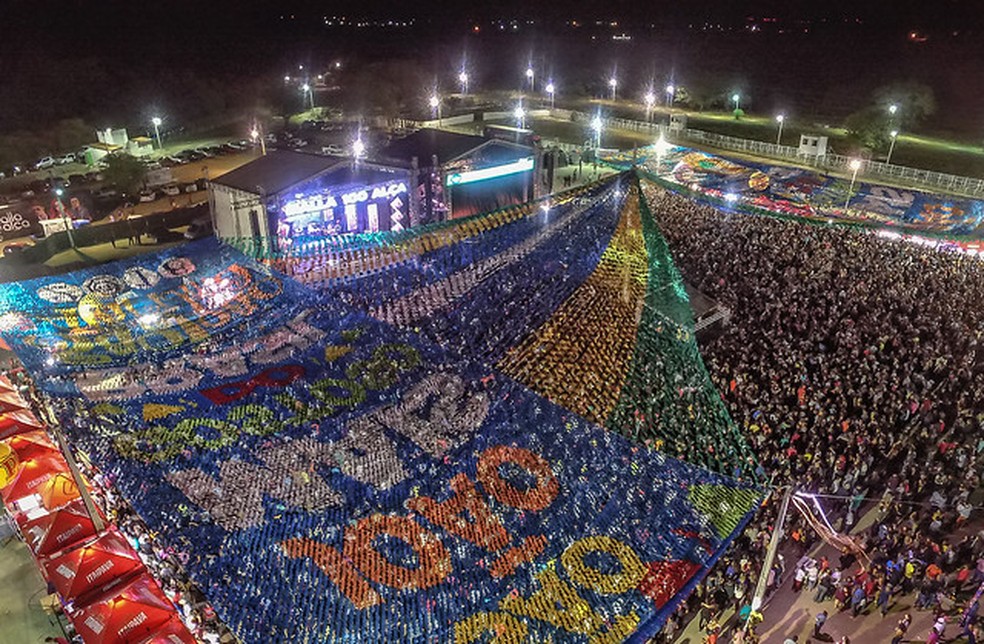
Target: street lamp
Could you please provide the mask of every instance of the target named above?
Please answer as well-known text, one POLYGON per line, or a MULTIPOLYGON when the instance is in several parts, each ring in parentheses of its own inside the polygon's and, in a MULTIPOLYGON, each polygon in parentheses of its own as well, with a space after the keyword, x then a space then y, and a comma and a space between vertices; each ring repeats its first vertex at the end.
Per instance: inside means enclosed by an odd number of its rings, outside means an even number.
POLYGON ((890 164, 895 145, 899 134, 898 130, 892 130, 890 133, 890 139, 891 137, 890 146, 886 160, 886 164, 890 164))
POLYGON ((56 188, 54 192, 56 194, 63 224, 67 233, 71 248, 75 249, 75 244, 73 234, 73 227, 70 218, 67 217, 67 213, 61 200, 64 193, 63 188, 56 188))
POLYGON ((777 147, 781 145, 781 141, 783 128, 785 117, 782 113, 776 116, 776 120, 778 124, 777 147))
POLYGON ((852 177, 847 197, 845 201, 844 208, 845 212, 848 209, 849 203, 853 193, 858 173, 862 165, 860 159, 852 159, 849 163, 849 167, 852 171, 852 177))
POLYGON ((156 116, 151 119, 154 128, 156 141, 157 141, 157 146, 159 150, 162 148, 159 127, 162 123, 162 119, 156 116))
POLYGON ((265 139, 261 130, 258 125, 254 125, 250 132, 250 136, 254 143, 254 145, 259 142, 261 149, 261 155, 265 156, 266 152, 265 143, 265 139))
POLYGON ((603 125, 600 115, 596 115, 592 121, 591 126, 595 133, 596 143, 595 147, 600 149, 601 136, 603 125))
POLYGON ((893 116, 897 113, 898 109, 898 105, 893 103, 894 104, 889 105, 888 109, 889 113, 893 116))
POLYGON ((657 155, 656 175, 659 176, 663 155, 668 151, 671 146, 664 136, 663 132, 661 132, 655 144, 657 155))
POLYGON ((676 88, 673 84, 668 84, 665 89, 667 97, 667 106, 671 108, 675 96, 675 92, 676 88))
POLYGON ((550 106, 551 110, 554 109, 554 102, 555 86, 551 80, 546 86, 545 90, 548 94, 550 98, 550 106))
POLYGON ((515 108, 513 113, 520 125, 518 126, 522 129, 525 129, 525 111, 521 105, 520 105, 515 108))
POLYGON ((738 93, 734 93, 731 98, 731 99, 735 104, 735 111, 737 112, 740 108, 740 96, 738 93))
POLYGON ((360 137, 355 140, 352 147, 354 156, 356 160, 363 156, 365 149, 365 145, 360 137))
POLYGON ((651 121, 651 117, 653 105, 655 101, 655 97, 654 93, 650 89, 646 94, 644 98, 646 107, 646 121, 649 122, 651 121))
POLYGON ((532 93, 535 89, 535 74, 533 69, 530 65, 526 70, 525 74, 530 84, 530 90, 532 93))
POLYGON ((442 126, 441 125, 441 102, 438 96, 435 94, 430 97, 429 103, 431 107, 436 113, 438 120, 438 127, 442 126))
POLYGON ((469 77, 466 72, 463 71, 459 74, 458 79, 462 87, 462 93, 467 95, 468 91, 468 85, 469 77))
POLYGON ((612 101, 616 101, 616 93, 618 81, 615 77, 611 77, 609 81, 609 85, 611 89, 612 97, 612 101))
POLYGON ((289 83, 290 81, 290 77, 289 75, 285 75, 284 77, 284 81, 285 83, 289 83))
POLYGON ((309 98, 310 109, 314 110, 313 93, 311 87, 308 83, 304 83, 301 87, 303 93, 307 94, 309 98))

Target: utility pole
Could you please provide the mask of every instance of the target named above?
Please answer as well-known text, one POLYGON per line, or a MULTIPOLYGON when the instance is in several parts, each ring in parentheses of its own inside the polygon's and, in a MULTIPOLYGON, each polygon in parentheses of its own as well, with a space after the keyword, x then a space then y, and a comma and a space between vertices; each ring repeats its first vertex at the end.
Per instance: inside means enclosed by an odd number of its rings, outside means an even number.
POLYGON ((49 416, 49 426, 57 441, 62 454, 66 461, 73 479, 79 491, 87 512, 97 533, 101 533, 105 528, 105 523, 95 506, 88 489, 82 478, 76 461, 61 431, 57 418, 52 412, 49 416))
POLYGON ((783 532, 784 525, 791 497, 793 493, 793 486, 787 486, 781 504, 779 514, 777 518, 760 574, 751 603, 752 612, 756 612, 761 606, 765 595, 768 576, 773 564, 783 532))

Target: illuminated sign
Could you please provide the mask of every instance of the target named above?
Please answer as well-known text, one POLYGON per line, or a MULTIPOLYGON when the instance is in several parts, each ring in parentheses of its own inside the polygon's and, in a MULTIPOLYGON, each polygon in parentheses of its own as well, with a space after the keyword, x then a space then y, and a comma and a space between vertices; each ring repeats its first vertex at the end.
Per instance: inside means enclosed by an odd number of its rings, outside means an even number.
POLYGON ((459 185, 516 174, 532 170, 534 166, 534 161, 533 157, 527 157, 511 163, 492 167, 475 170, 449 174, 446 178, 446 185, 451 186, 459 185))
POLYGON ((389 199, 397 195, 406 193, 408 189, 406 183, 402 182, 393 183, 364 188, 341 194, 337 198, 333 195, 313 195, 309 197, 292 200, 284 204, 281 211, 288 219, 317 211, 336 208, 341 204, 348 206, 371 200, 384 199, 389 199))

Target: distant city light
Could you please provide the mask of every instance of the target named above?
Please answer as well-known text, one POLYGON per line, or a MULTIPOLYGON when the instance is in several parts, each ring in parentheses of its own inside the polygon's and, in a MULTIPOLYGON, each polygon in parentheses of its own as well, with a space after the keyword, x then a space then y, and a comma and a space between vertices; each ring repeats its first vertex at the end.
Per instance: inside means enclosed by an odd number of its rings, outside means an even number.
POLYGON ((357 138, 353 144, 353 153, 356 158, 360 157, 364 154, 365 150, 365 145, 361 139, 362 138, 357 138))
POLYGON ((545 90, 548 94, 553 94, 555 90, 555 85, 551 82, 546 85, 545 90))
POLYGON ((430 107, 435 109, 439 106, 440 102, 439 98, 435 95, 432 95, 429 100, 430 107))

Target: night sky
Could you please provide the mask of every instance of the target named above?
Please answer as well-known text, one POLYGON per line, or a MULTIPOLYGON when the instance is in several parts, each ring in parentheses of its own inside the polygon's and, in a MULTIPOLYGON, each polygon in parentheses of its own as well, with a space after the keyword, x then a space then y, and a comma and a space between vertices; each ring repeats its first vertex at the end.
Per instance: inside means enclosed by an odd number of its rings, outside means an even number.
POLYGON ((507 76, 524 61, 511 59, 535 54, 558 66, 567 59, 572 78, 578 56, 604 75, 615 65, 628 70, 665 72, 667 67, 695 74, 706 67, 723 83, 746 86, 761 98, 783 89, 792 100, 811 105, 840 86, 849 95, 865 96, 881 81, 910 79, 936 83, 937 94, 957 104, 945 117, 970 122, 979 110, 970 103, 984 92, 981 49, 984 0, 687 0, 617 0, 464 2, 441 0, 390 1, 240 0, 1 0, 4 28, 0 57, 3 97, 0 101, 0 134, 42 128, 57 120, 78 116, 93 125, 147 121, 150 111, 162 111, 191 120, 205 115, 210 105, 232 107, 257 94, 257 84, 282 75, 302 61, 316 63, 340 56, 359 64, 390 57, 411 61, 433 76, 451 73, 452 61, 470 48, 485 80, 493 84, 497 71, 507 76), (359 19, 415 19, 413 30, 382 32, 327 29, 320 18, 333 15, 359 19), (618 29, 633 32, 633 47, 614 50, 589 43, 587 34, 596 29, 599 44, 611 37, 592 24, 595 20, 618 21, 618 29), (491 20, 534 20, 505 42, 491 20), (747 35, 751 19, 797 36, 747 35), (931 42, 918 50, 905 41, 910 29, 931 35, 931 42), (721 25, 722 33, 700 32, 703 23, 721 25), (589 26, 575 32, 566 23, 572 19, 589 26), (472 37, 471 25, 482 25, 481 37, 472 37), (701 68, 685 69, 698 56, 701 68))

